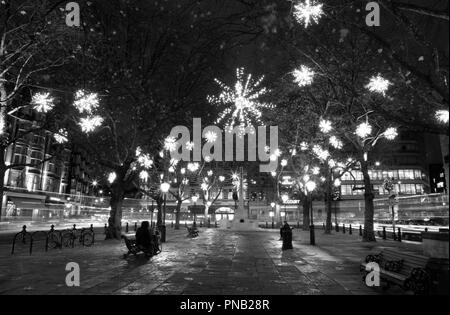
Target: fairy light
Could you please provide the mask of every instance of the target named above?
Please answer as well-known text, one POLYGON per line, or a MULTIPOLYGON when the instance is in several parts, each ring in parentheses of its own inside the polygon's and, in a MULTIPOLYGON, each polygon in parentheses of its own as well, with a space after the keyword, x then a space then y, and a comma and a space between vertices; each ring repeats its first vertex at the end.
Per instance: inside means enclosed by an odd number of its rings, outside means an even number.
POLYGON ((325 133, 329 133, 332 129, 332 125, 331 121, 323 119, 322 119, 319 124, 319 129, 320 127, 321 132, 325 133))
POLYGON ((313 167, 312 171, 313 175, 317 175, 320 174, 320 168, 318 167, 313 167))
POLYGON ((365 138, 371 134, 372 132, 372 127, 368 122, 364 122, 357 126, 356 130, 356 134, 361 138, 365 138))
POLYGON ((114 172, 111 172, 108 176, 108 182, 111 184, 116 180, 117 176, 118 175, 114 172))
POLYGON ((300 149, 301 151, 305 151, 308 150, 309 146, 307 142, 302 142, 300 145, 300 149))
POLYGON ((294 82, 298 84, 299 87, 303 87, 309 85, 313 82, 313 77, 314 79, 315 72, 308 67, 304 65, 302 65, 300 69, 296 69, 291 73, 294 77, 294 82))
POLYGON ((204 181, 201 185, 201 189, 204 191, 207 191, 209 187, 207 183, 205 182, 204 181))
POLYGON ((393 127, 388 127, 384 133, 383 132, 384 137, 388 139, 389 140, 394 140, 398 135, 397 129, 393 127))
POLYGON ((189 141, 187 142, 186 142, 185 146, 187 150, 191 151, 193 150, 195 145, 194 142, 190 141, 189 141))
POLYGON ((449 121, 449 111, 447 110, 438 110, 435 115, 437 120, 442 123, 448 123, 449 121))
POLYGON ((53 109, 54 105, 54 100, 51 96, 50 98, 50 93, 37 93, 33 95, 31 103, 32 103, 34 109, 39 112, 45 113, 53 109))
POLYGON ((326 160, 329 156, 329 152, 326 150, 325 150, 318 145, 315 145, 312 150, 317 157, 322 160, 326 160))
POLYGON ((187 168, 190 172, 194 172, 198 170, 200 166, 199 163, 188 163, 187 168))
POLYGON ((59 129, 58 133, 54 134, 54 137, 55 141, 61 144, 66 143, 68 140, 68 134, 67 130, 63 129, 59 129))
POLYGON ((171 136, 168 136, 164 141, 164 146, 165 150, 169 151, 171 152, 176 150, 177 146, 176 138, 171 136))
POLYGON ((139 175, 140 179, 144 181, 147 181, 149 177, 149 173, 147 171, 143 170, 139 173, 139 175))
POLYGON ((207 173, 208 176, 212 176, 213 175, 213 171, 211 170, 210 169, 207 173))
POLYGON ((93 131, 103 123, 103 118, 99 116, 92 116, 85 118, 81 118, 79 124, 83 132, 88 133, 92 132, 93 131))
POLYGON ((97 93, 88 93, 83 90, 76 91, 74 105, 77 110, 81 113, 85 112, 89 114, 91 114, 94 110, 98 108, 99 104, 98 96, 97 93))
POLYGON ((320 18, 324 13, 322 7, 323 5, 312 0, 306 0, 295 5, 294 6, 294 13, 293 11, 294 16, 299 23, 304 25, 306 29, 312 22, 317 24, 320 18))
POLYGON ((208 96, 208 101, 213 104, 229 105, 232 104, 233 106, 227 108, 220 113, 216 123, 224 122, 227 127, 227 130, 231 130, 236 126, 240 126, 244 128, 252 125, 252 120, 253 120, 261 124, 262 108, 271 108, 271 105, 261 103, 257 100, 267 93, 267 89, 260 86, 265 76, 263 76, 253 81, 251 73, 244 77, 244 68, 238 68, 236 71, 236 76, 237 80, 233 88, 216 79, 215 81, 223 91, 216 97, 212 96, 208 96))
POLYGON ((379 75, 375 76, 370 79, 369 83, 365 86, 369 91, 379 93, 385 96, 386 92, 391 84, 392 84, 390 81, 385 79, 379 75))
POLYGON ((138 158, 138 162, 142 167, 147 168, 151 168, 153 164, 153 160, 151 158, 149 154, 141 154, 138 158))

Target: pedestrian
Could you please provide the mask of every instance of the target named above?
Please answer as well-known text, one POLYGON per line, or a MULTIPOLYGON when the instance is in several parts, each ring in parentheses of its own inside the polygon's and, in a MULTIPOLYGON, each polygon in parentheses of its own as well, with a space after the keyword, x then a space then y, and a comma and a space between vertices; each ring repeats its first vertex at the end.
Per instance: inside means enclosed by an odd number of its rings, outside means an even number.
POLYGON ((150 228, 150 224, 148 221, 144 221, 141 223, 141 227, 138 228, 136 232, 136 245, 148 256, 152 256, 154 253, 154 247, 152 234, 150 228))
POLYGON ((292 240, 292 230, 290 226, 287 221, 284 221, 284 224, 280 231, 282 238, 283 241, 282 250, 293 249, 292 240))

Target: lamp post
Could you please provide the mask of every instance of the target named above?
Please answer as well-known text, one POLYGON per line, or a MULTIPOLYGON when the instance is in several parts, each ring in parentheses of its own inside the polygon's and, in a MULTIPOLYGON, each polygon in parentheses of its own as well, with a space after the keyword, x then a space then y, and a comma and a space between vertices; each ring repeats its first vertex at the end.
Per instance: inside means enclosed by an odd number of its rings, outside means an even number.
POLYGON ((196 204, 198 200, 198 196, 197 195, 193 195, 191 198, 194 203, 194 210, 193 208, 194 216, 193 226, 195 229, 196 225, 196 204))
POLYGON ((310 222, 310 243, 311 245, 315 245, 315 235, 313 217, 313 213, 312 198, 311 194, 316 188, 316 183, 312 181, 308 181, 305 185, 307 194, 308 193, 310 201, 310 217, 311 215, 310 222))
POLYGON ((287 194, 283 194, 281 197, 282 200, 284 205, 284 214, 283 216, 280 212, 280 217, 286 216, 287 212, 285 211, 287 211, 286 207, 286 203, 289 199, 289 196, 287 194))
POLYGON ((269 212, 269 216, 271 217, 272 221, 272 230, 274 227, 274 210, 276 206, 275 202, 272 202, 271 205, 272 211, 269 212))
POLYGON ((334 183, 335 191, 333 195, 335 215, 335 226, 336 232, 339 232, 339 229, 337 217, 337 201, 339 198, 340 192, 341 180, 338 178, 334 180, 334 183))
POLYGON ((161 184, 160 188, 164 196, 164 201, 162 215, 162 225, 160 226, 161 238, 161 242, 165 242, 166 240, 166 230, 165 223, 166 209, 166 205, 167 193, 169 192, 170 188, 170 184, 165 182, 161 184))

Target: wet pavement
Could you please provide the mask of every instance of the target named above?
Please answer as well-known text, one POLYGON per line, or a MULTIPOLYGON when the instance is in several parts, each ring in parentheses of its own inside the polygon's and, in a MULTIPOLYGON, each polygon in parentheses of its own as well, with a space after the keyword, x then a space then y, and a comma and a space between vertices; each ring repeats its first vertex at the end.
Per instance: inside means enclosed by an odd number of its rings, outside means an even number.
POLYGON ((362 281, 359 264, 368 253, 380 251, 384 247, 398 247, 403 250, 420 252, 420 245, 399 243, 391 241, 379 241, 373 244, 362 243, 357 235, 340 234, 324 235, 322 230, 316 233, 316 246, 309 245, 309 232, 294 230, 293 250, 282 251, 278 230, 266 230, 255 232, 237 232, 215 229, 201 229, 199 238, 187 238, 185 228, 177 231, 168 228, 168 236, 162 253, 148 260, 142 256, 123 258, 123 254, 127 251, 123 242, 115 241, 98 241, 91 247, 43 251, 43 243, 35 243, 33 255, 28 255, 27 249, 18 247, 15 254, 11 255, 9 245, 0 245, 0 294, 141 294, 262 295, 368 294, 405 294, 399 289, 393 288, 386 292, 379 289, 368 288, 362 281), (65 270, 68 262, 77 262, 80 267, 80 287, 68 287, 65 283, 66 275, 70 272, 65 270))

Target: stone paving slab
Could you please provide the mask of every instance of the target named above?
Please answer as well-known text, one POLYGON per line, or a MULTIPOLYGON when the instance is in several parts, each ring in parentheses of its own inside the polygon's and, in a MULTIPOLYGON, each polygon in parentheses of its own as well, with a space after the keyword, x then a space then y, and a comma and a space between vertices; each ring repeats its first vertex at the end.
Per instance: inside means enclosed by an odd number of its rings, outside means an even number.
POLYGON ((282 251, 278 231, 241 232, 213 229, 201 229, 200 236, 194 239, 188 238, 184 229, 177 231, 168 229, 168 241, 163 246, 163 252, 149 260, 142 256, 123 258, 126 249, 122 241, 100 241, 88 248, 78 247, 72 249, 52 250, 48 252, 37 251, 31 256, 25 251, 18 248, 17 254, 10 256, 10 246, 0 245, 0 294, 146 294, 255 295, 308 295, 337 294, 341 295, 356 294, 405 294, 399 289, 383 290, 367 288, 362 281, 359 266, 360 261, 370 252, 376 252, 385 247, 400 247, 400 250, 420 251, 420 246, 409 244, 400 244, 390 241, 380 241, 374 244, 362 243, 358 236, 335 234, 330 236, 318 231, 316 235, 317 246, 309 246, 309 233, 294 229, 294 250, 282 251), (66 273, 65 267, 68 262, 75 262, 80 265, 81 275, 81 287, 66 287, 65 282, 66 273))

